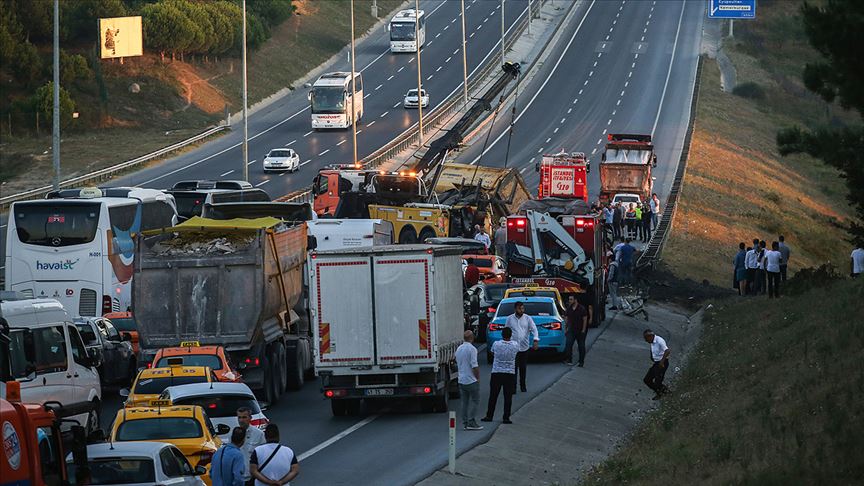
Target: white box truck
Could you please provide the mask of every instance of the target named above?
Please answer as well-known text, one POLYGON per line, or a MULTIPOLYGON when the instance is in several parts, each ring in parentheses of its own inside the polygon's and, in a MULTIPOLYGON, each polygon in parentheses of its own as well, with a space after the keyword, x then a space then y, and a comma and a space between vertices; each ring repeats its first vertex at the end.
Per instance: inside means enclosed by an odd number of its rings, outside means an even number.
POLYGON ((331 401, 333 415, 352 415, 359 411, 361 400, 419 397, 424 411, 447 412, 449 395, 458 393, 455 351, 463 340, 461 249, 450 246, 415 245, 388 245, 312 252, 308 263, 311 317, 314 336, 316 374, 321 377, 323 394, 331 401))

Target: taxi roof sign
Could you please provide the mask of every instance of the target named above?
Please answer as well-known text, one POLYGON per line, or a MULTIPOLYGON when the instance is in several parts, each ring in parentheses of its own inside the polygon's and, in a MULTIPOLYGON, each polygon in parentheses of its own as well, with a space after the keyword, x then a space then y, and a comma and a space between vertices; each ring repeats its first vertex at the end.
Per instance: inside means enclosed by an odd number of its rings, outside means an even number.
POLYGON ((171 367, 183 366, 183 360, 182 356, 177 358, 169 358, 166 360, 168 365, 171 367))
POLYGON ((200 342, 198 341, 184 341, 180 342, 180 347, 200 347, 200 342))
POLYGON ((159 399, 155 400, 152 400, 149 402, 150 406, 156 407, 171 406, 171 401, 167 399, 159 399))

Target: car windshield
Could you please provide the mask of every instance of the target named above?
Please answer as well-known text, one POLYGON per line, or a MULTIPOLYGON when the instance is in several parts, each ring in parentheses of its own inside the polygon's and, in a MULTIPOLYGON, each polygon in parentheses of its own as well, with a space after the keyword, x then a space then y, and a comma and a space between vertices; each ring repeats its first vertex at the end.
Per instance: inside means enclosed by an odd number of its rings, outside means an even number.
MULTIPOLYGON (((525 313, 531 316, 558 317, 558 312, 554 305, 550 302, 525 302, 525 313)), ((515 302, 503 302, 499 304, 496 317, 505 317, 514 314, 514 308, 515 302)))
POLYGON ((209 396, 186 397, 176 399, 171 401, 175 405, 199 405, 204 409, 209 417, 216 418, 232 417, 236 416, 237 410, 242 407, 248 407, 253 415, 261 413, 259 405, 256 399, 252 396, 238 395, 207 395, 209 396))
POLYGON ((86 346, 87 345, 95 345, 99 344, 98 338, 94 332, 92 326, 88 323, 76 323, 76 326, 86 346))
MULTIPOLYGON (((105 459, 92 459, 88 461, 89 471, 89 480, 88 485, 114 485, 148 483, 155 484, 156 480, 153 460, 148 458, 107 458, 105 459)), ((78 467, 70 461, 67 466, 70 478, 76 477, 78 467)))
POLYGON ((100 213, 100 203, 82 203, 66 204, 60 202, 56 204, 26 203, 17 203, 14 210, 14 218, 17 235, 21 243, 44 246, 52 246, 57 247, 82 244, 92 242, 96 236, 100 213))
POLYGON ((203 436, 203 430, 200 423, 196 419, 189 417, 157 417, 129 420, 121 423, 117 430, 115 441, 147 441, 171 439, 181 439, 198 438, 203 436))
POLYGON ((286 158, 291 156, 291 152, 288 150, 273 150, 267 155, 270 157, 275 157, 286 158))
POLYGON ((134 387, 133 393, 138 394, 147 394, 160 395, 168 386, 176 386, 197 383, 206 383, 208 380, 206 376, 183 376, 179 377, 149 378, 139 380, 134 387))
POLYGON ((312 113, 316 113, 325 114, 330 113, 332 114, 345 112, 345 90, 340 86, 319 86, 312 89, 312 113))
POLYGON ((176 191, 172 193, 175 199, 177 210, 179 216, 187 219, 196 216, 200 216, 206 197, 206 193, 176 191))
POLYGON ((113 325, 118 331, 125 332, 137 331, 137 327, 133 318, 111 318, 110 320, 113 325))
POLYGON ((185 354, 181 355, 167 356, 160 358, 155 367, 167 367, 173 364, 181 364, 184 366, 205 366, 209 367, 213 370, 221 370, 223 366, 221 360, 218 356, 210 354, 185 354), (182 363, 178 363, 177 360, 182 360, 182 363))
POLYGON ((390 25, 390 41, 413 41, 415 38, 415 31, 416 27, 414 22, 392 22, 390 25))
POLYGON ((474 259, 474 263, 476 267, 483 268, 487 268, 491 269, 493 267, 493 263, 491 259, 474 259))

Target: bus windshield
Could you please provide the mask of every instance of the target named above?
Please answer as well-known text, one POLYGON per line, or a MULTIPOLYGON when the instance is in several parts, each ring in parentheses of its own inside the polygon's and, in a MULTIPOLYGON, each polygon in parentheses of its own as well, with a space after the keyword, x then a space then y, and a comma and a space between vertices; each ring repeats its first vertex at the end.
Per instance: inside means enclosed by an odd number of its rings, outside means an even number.
POLYGON ((390 41, 415 41, 415 22, 404 22, 394 23, 396 22, 390 24, 390 41))
POLYGON ((20 203, 15 206, 14 217, 17 235, 21 243, 36 245, 57 247, 84 244, 93 241, 96 235, 100 216, 100 203, 50 204, 35 204, 20 203))
POLYGON ((345 113, 346 103, 345 91, 342 87, 332 86, 319 87, 313 87, 312 96, 312 105, 311 107, 312 113, 333 114, 338 114, 345 113))

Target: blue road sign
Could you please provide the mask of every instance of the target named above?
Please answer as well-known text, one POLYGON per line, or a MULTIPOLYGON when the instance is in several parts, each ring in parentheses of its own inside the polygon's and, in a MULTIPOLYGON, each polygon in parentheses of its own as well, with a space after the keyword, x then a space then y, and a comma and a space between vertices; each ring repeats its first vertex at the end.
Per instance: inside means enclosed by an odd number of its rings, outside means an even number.
POLYGON ((754 19, 756 11, 756 0, 710 0, 708 18, 733 19, 754 19))

